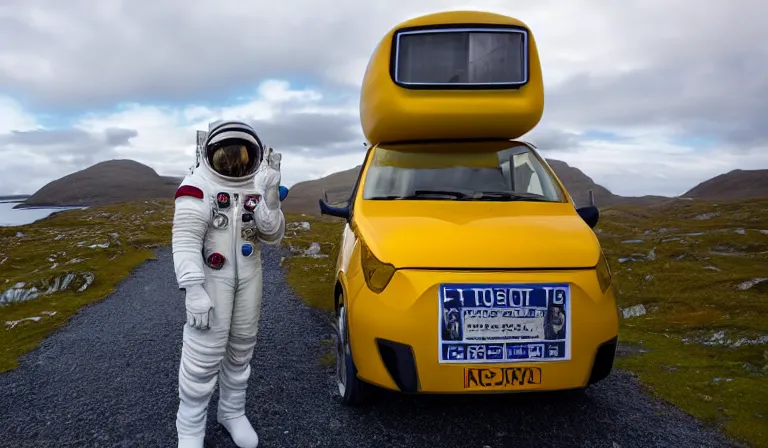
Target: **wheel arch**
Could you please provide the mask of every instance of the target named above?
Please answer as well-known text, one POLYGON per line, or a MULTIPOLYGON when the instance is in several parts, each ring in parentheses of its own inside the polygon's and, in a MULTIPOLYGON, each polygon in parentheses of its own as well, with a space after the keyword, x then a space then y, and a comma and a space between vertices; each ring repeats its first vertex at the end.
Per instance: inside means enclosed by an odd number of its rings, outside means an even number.
POLYGON ((336 277, 336 281, 334 287, 334 295, 333 299, 334 303, 334 312, 337 317, 338 315, 341 304, 339 299, 342 295, 346 296, 346 290, 345 281, 344 277, 343 272, 339 272, 336 277))

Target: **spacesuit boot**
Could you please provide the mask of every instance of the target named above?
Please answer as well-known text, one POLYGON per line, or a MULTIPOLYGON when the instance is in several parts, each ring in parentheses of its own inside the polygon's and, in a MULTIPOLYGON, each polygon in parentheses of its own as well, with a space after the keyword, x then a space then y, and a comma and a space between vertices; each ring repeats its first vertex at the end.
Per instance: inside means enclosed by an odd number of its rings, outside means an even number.
POLYGON ((218 420, 230 434, 234 443, 240 448, 257 448, 259 440, 257 433, 245 415, 227 420, 218 420))
POLYGON ((179 370, 179 406, 176 423, 179 447, 202 447, 205 434, 208 404, 216 383, 220 384, 219 411, 216 419, 229 431, 236 444, 242 448, 255 448, 258 443, 258 436, 245 415, 246 388, 250 373, 250 363, 255 345, 262 300, 262 268, 259 242, 275 245, 282 240, 285 224, 280 205, 263 199, 279 195, 279 154, 264 156, 263 146, 251 126, 236 122, 224 122, 211 126, 203 146, 198 149, 198 162, 192 172, 183 181, 176 194, 172 243, 177 283, 185 291, 186 323, 183 332, 182 354, 179 370))
POLYGON ((177 448, 204 448, 204 436, 199 436, 197 437, 189 437, 179 438, 177 448))

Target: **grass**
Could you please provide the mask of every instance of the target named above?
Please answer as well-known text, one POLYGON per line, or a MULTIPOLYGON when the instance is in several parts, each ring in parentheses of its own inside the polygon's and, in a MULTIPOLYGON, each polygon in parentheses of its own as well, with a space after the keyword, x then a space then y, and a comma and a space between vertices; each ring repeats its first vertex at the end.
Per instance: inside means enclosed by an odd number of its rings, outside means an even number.
POLYGON ((67 289, 33 299, 0 306, 0 373, 16 368, 20 356, 36 348, 45 337, 64 324, 82 307, 105 298, 139 264, 154 257, 151 248, 170 244, 173 201, 158 200, 131 203, 60 212, 38 222, 24 226, 0 228, 0 294, 20 282, 24 283, 24 288, 36 287, 40 291, 45 291, 54 284, 57 277, 61 280, 68 274, 74 274, 75 278, 67 289), (89 274, 93 274, 93 282, 82 292, 77 291, 85 282, 89 274), (12 327, 6 323, 37 316, 38 321, 23 320, 12 327), (108 247, 88 246, 108 244, 108 247))
MULTIPOLYGON (((759 231, 768 231, 768 199, 732 202, 712 203, 696 201, 677 201, 661 206, 617 206, 605 208, 596 230, 613 272, 620 308, 643 304, 648 314, 621 320, 620 343, 643 348, 617 359, 617 367, 633 371, 650 391, 699 419, 720 427, 733 437, 758 447, 768 447, 768 340, 755 344, 760 337, 768 338, 768 281, 743 291, 738 288, 741 283, 757 278, 768 277, 768 234, 759 231)), ((285 263, 289 283, 311 306, 326 311, 333 310, 332 283, 343 221, 327 217, 291 215, 289 221, 310 223, 309 232, 295 228, 289 231, 286 243, 298 249, 307 249, 312 242, 319 243, 328 258, 290 257, 285 263)))
POLYGON ((335 273, 336 258, 338 254, 340 240, 344 226, 344 221, 333 217, 299 214, 286 214, 287 228, 283 245, 300 250, 307 250, 312 243, 319 243, 322 254, 327 256, 322 258, 300 257, 291 257, 286 260, 286 273, 289 284, 293 286, 297 293, 312 307, 326 311, 333 311, 333 292, 335 273), (302 230, 298 224, 308 222, 311 226, 309 231, 302 230))

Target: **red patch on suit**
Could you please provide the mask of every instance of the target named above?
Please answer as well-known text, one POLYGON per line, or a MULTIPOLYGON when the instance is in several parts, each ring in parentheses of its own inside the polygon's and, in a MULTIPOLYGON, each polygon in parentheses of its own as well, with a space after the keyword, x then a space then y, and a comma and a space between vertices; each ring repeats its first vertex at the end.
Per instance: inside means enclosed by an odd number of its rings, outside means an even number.
POLYGON ((194 186, 188 185, 181 185, 177 190, 175 194, 175 199, 178 199, 179 197, 188 196, 194 197, 199 199, 203 199, 204 195, 203 191, 199 188, 194 186))

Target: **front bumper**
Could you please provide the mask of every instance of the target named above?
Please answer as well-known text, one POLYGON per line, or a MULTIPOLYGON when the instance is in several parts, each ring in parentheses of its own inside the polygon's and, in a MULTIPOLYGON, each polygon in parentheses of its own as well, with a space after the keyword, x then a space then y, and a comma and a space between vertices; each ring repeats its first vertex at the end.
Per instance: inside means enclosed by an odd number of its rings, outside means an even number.
POLYGON ((397 271, 384 293, 376 294, 363 285, 348 296, 349 333, 352 353, 360 379, 384 388, 410 393, 461 393, 566 390, 585 387, 606 377, 611 372, 618 334, 618 315, 612 287, 603 293, 600 289, 594 270, 531 272, 455 272, 416 270, 397 271), (568 361, 524 362, 493 364, 447 364, 438 362, 438 288, 440 283, 569 283, 571 290, 571 357, 568 361))
MULTIPOLYGON (((376 339, 376 344, 384 367, 399 391, 407 393, 428 392, 421 389, 418 372, 416 366, 413 347, 384 339, 376 339)), ((587 384, 593 384, 603 379, 609 375, 612 369, 618 338, 614 338, 601 344, 597 348, 587 384)), ((464 382, 465 389, 470 380, 468 379, 465 371, 464 382)), ((517 367, 508 364, 504 367, 517 367)), ((481 368, 488 368, 486 365, 481 368)))

